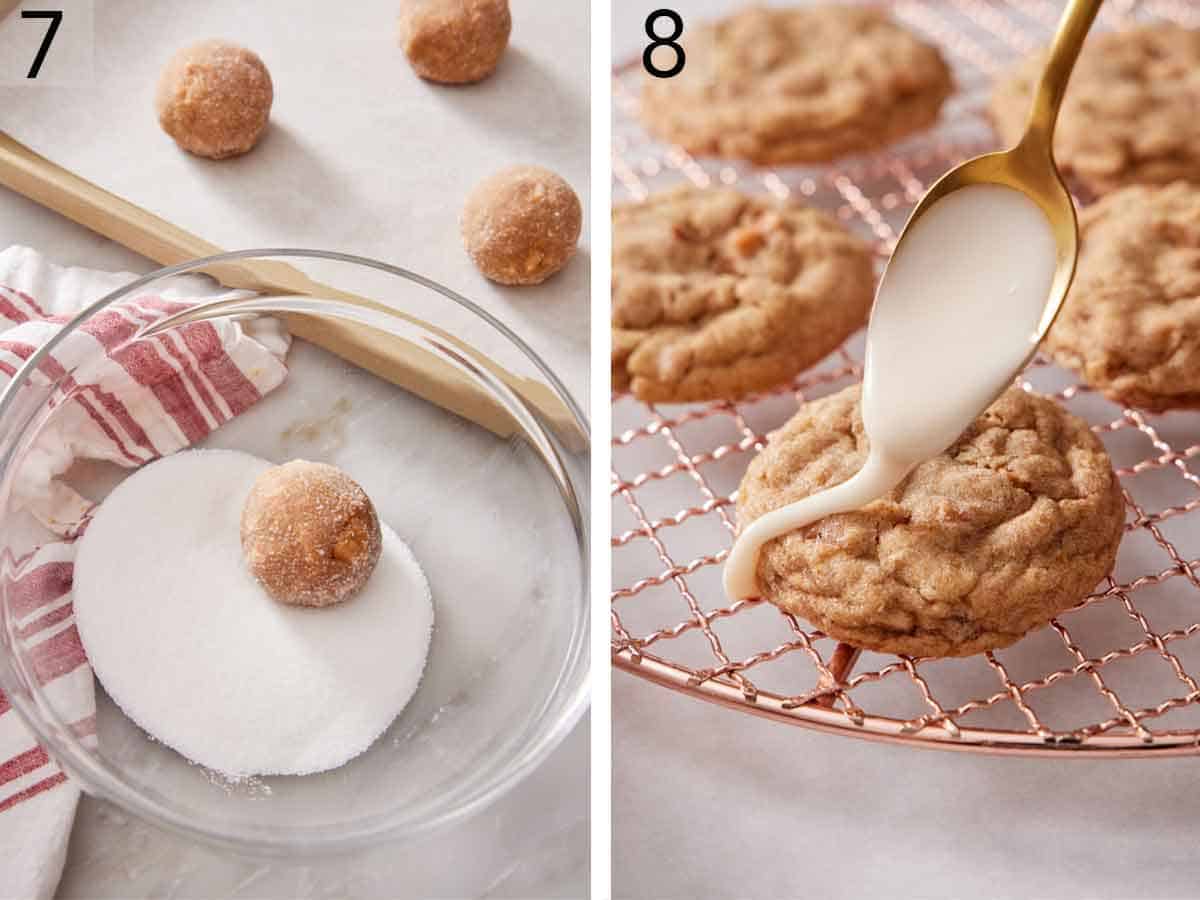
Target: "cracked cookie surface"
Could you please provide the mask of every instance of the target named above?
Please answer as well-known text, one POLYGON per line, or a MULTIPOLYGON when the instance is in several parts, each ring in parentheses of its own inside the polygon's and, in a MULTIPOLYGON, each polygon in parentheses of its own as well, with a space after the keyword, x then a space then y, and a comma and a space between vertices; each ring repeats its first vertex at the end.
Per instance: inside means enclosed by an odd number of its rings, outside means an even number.
POLYGON ((819 6, 793 9, 749 8, 722 20, 692 28, 681 42, 687 55, 683 71, 665 80, 648 76, 641 97, 641 118, 650 131, 696 154, 745 159, 760 164, 828 161, 843 155, 876 149, 931 125, 954 88, 952 74, 937 48, 924 42, 876 8, 846 6, 819 6))
POLYGON ((686 402, 731 399, 783 384, 830 353, 865 323, 873 297, 875 279, 870 247, 824 213, 796 204, 743 195, 735 191, 683 187, 613 209, 612 374, 614 391, 629 391, 645 402, 686 402))
MULTIPOLYGON (((1055 135, 1055 156, 1061 171, 1098 195, 1128 184, 1164 184, 1182 178, 1200 182, 1200 31, 1169 23, 1098 35, 1086 44, 1075 67, 1061 109, 1055 135)), ((1033 90, 1044 63, 1044 51, 1023 62, 996 86, 988 110, 1003 140, 1014 143, 1023 132, 1033 90)))
MULTIPOLYGON (((999 398, 948 451, 918 466, 892 493, 853 513, 831 516, 765 544, 757 571, 767 599, 841 641, 870 650, 918 656, 962 656, 1007 646, 1082 600, 1112 568, 1123 529, 1123 498, 1106 451, 1086 423, 1047 398, 1012 388, 999 398)), ((741 528, 769 511, 846 480, 862 466, 868 452, 859 411, 859 385, 807 404, 771 438, 767 447, 752 461, 739 489, 737 509, 741 528)))
POLYGON ((1158 412, 1179 408, 1200 409, 1200 185, 1178 182, 1166 187, 1129 187, 1109 195, 1082 211, 1079 217, 1081 243, 1075 282, 1058 318, 1047 337, 1045 347, 1057 362, 1079 373, 1082 379, 1117 403, 1158 412))

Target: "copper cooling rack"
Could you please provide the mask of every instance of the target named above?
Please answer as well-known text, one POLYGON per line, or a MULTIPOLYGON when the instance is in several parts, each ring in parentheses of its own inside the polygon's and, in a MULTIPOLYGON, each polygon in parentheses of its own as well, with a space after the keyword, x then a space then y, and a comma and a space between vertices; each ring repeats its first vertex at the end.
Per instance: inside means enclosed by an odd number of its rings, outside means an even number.
MULTIPOLYGON (((750 458, 801 403, 853 383, 861 376, 862 334, 785 389, 732 403, 646 406, 627 396, 613 396, 613 665, 667 687, 777 720, 847 735, 942 748, 1031 754, 1136 755, 1200 753, 1200 414, 1152 416, 1114 405, 1041 359, 1022 376, 1027 387, 1049 394, 1090 422, 1107 446, 1121 480, 1127 507, 1126 532, 1114 571, 1082 604, 1008 649, 959 660, 928 660, 857 652, 762 601, 727 602, 719 574, 735 532, 734 492, 750 458)), ((1047 42, 1062 6, 1050 0, 941 0, 889 3, 893 16, 941 45, 953 62, 960 89, 935 130, 880 153, 828 167, 753 169, 717 160, 702 160, 650 140, 635 118, 641 65, 634 61, 614 70, 614 198, 630 202, 680 180, 802 198, 829 211, 874 241, 882 265, 911 207, 934 178, 956 162, 997 145, 982 115, 991 79, 1019 57, 1047 42)), ((1200 28, 1200 4, 1177 0, 1107 3, 1097 27, 1115 29, 1134 21, 1170 20, 1200 28)))

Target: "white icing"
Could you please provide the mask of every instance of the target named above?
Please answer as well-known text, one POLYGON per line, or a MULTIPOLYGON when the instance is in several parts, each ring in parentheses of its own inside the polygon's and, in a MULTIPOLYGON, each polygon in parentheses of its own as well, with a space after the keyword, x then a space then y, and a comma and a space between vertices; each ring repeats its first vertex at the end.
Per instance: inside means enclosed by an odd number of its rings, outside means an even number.
POLYGON ((860 508, 894 489, 915 466, 947 449, 1013 379, 1033 350, 1056 270, 1056 245, 1049 221, 1033 201, 1014 189, 996 185, 966 186, 942 198, 910 226, 888 265, 877 294, 868 330, 861 413, 870 448, 864 468, 846 482, 762 515, 741 532, 724 567, 725 592, 734 600, 759 595, 756 577, 759 552, 766 542, 830 515, 860 508))

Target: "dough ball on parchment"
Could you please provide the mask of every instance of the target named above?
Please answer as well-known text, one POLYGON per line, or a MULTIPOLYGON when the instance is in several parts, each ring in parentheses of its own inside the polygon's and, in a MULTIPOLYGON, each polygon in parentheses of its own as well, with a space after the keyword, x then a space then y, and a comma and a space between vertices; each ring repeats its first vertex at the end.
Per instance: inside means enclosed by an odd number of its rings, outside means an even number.
POLYGON ((399 21, 399 42, 414 70, 422 77, 435 82, 458 84, 476 82, 488 77, 496 68, 507 46, 511 30, 511 17, 507 0, 404 0, 399 21))
POLYGON ((555 173, 539 166, 515 166, 498 172, 478 184, 468 197, 462 214, 461 229, 466 249, 480 271, 491 280, 508 285, 526 285, 540 283, 564 267, 575 252, 582 228, 582 209, 578 196, 567 182, 555 173))
POLYGON ((266 128, 273 99, 273 84, 269 73, 260 56, 245 48, 223 40, 209 40, 180 49, 169 61, 160 78, 156 98, 156 108, 161 126, 183 149, 200 156, 217 159, 240 155, 253 148, 266 128))

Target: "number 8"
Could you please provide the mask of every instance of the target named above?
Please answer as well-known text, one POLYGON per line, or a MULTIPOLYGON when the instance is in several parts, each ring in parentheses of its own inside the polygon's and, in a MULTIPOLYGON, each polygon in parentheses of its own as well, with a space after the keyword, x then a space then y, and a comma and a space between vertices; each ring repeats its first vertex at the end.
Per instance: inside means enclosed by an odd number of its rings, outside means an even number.
POLYGON ((679 73, 684 67, 686 58, 684 50, 676 41, 681 36, 684 27, 682 18, 677 12, 667 9, 660 9, 651 13, 647 18, 645 24, 645 31, 651 42, 645 49, 643 55, 643 65, 650 74, 659 78, 669 78, 679 73), (655 66, 652 59, 654 49, 660 46, 671 47, 676 53, 675 63, 668 69, 661 69, 655 66), (659 18, 666 18, 672 23, 673 31, 663 38, 655 33, 654 27, 659 18))

